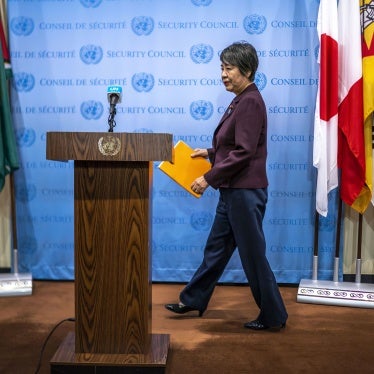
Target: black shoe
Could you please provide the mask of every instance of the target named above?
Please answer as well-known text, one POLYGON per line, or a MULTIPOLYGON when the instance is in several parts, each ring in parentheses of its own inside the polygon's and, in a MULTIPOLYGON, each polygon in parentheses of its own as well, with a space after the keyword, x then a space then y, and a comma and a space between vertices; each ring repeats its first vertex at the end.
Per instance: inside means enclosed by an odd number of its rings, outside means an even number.
POLYGON ((199 310, 196 308, 191 307, 189 306, 178 304, 166 304, 165 307, 168 310, 178 314, 184 314, 188 312, 194 311, 198 311, 199 313, 199 317, 201 317, 202 316, 204 312, 203 310, 199 310))
POLYGON ((247 328, 254 330, 267 330, 277 332, 286 327, 286 323, 282 323, 281 325, 275 326, 267 326, 263 324, 259 321, 258 320, 254 320, 244 324, 244 327, 247 328))

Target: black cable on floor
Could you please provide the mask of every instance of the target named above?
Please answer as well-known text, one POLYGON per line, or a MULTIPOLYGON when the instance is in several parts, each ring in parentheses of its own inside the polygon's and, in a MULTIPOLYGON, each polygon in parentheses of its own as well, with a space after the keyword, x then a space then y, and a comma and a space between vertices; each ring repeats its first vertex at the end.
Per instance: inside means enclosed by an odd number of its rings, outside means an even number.
POLYGON ((51 336, 58 327, 63 323, 68 321, 71 322, 75 322, 75 318, 69 318, 65 319, 56 324, 49 333, 47 337, 44 342, 40 352, 39 359, 37 367, 35 371, 35 374, 38 374, 41 367, 42 359, 45 348, 51 336))

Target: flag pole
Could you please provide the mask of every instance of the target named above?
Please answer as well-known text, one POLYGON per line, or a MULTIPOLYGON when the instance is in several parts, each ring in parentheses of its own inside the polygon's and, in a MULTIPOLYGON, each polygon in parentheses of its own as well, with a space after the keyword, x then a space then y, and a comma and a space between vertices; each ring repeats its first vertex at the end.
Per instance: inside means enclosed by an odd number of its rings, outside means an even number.
POLYGON ((18 260, 16 220, 15 197, 13 173, 19 167, 16 146, 16 141, 14 135, 14 130, 12 126, 10 99, 10 88, 8 79, 11 74, 10 68, 5 69, 5 62, 9 62, 10 58, 7 48, 6 38, 2 24, 2 10, 1 8, 0 27, 0 77, 1 101, 2 103, 0 117, 2 128, 4 131, 4 140, 8 146, 6 149, 4 146, 5 154, 8 159, 7 165, 10 169, 5 171, 4 176, 9 175, 10 179, 11 231, 11 236, 13 252, 13 261, 12 272, 9 274, 0 274, 0 296, 7 296, 28 295, 32 293, 32 277, 31 273, 26 273, 20 274, 18 271, 18 260), (4 59, 3 53, 3 49, 7 52, 6 55, 7 60, 4 59))
POLYGON ((336 230, 336 239, 335 250, 334 267, 333 280, 334 282, 338 282, 339 274, 339 270, 340 250, 340 240, 341 232, 342 202, 341 198, 339 198, 338 207, 338 212, 336 230))
POLYGON ((356 263, 355 282, 357 283, 361 283, 361 258, 362 238, 362 224, 363 216, 360 212, 359 214, 358 227, 358 239, 357 248, 356 263))
POLYGON ((15 196, 14 191, 15 193, 14 184, 14 177, 12 172, 9 176, 10 180, 10 189, 11 211, 11 226, 13 254, 13 264, 12 269, 14 274, 18 274, 18 245, 17 234, 16 213, 15 200, 15 196))
POLYGON ((32 273, 19 273, 18 264, 18 243, 17 236, 16 213, 15 195, 14 180, 14 176, 12 172, 9 175, 10 186, 11 222, 11 232, 12 246, 13 250, 12 253, 13 257, 12 270, 10 274, 0 274, 0 296, 23 296, 32 294, 32 273))
POLYGON ((314 229, 314 248, 313 259, 312 276, 312 280, 317 280, 318 276, 318 252, 319 232, 319 214, 316 210, 315 218, 314 229))

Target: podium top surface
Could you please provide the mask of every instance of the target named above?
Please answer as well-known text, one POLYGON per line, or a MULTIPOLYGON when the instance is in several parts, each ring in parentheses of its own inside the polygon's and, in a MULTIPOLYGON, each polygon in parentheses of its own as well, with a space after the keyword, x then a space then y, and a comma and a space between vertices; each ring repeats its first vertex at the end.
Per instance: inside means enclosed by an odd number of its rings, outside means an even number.
POLYGON ((173 145, 172 134, 162 133, 125 133, 103 132, 47 132, 46 145, 46 158, 50 160, 64 161, 68 160, 107 161, 172 161, 173 157, 173 145))

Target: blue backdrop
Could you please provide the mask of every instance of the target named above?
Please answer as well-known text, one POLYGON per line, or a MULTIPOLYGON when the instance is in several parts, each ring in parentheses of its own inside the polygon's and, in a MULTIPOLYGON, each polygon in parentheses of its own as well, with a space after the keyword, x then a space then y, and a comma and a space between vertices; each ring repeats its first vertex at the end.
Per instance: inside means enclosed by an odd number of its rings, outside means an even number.
MULTIPOLYGON (((268 2, 257 0, 161 0, 8 0, 11 60, 14 74, 12 93, 12 107, 22 166, 16 174, 16 192, 19 258, 19 271, 31 271, 35 279, 74 279, 73 196, 73 162, 50 162, 45 156, 47 131, 107 131, 108 104, 105 92, 108 85, 117 84, 123 86, 123 98, 117 109, 115 132, 171 132, 176 143, 180 138, 193 147, 210 147, 213 132, 222 114, 232 98, 221 83, 219 53, 227 45, 239 40, 247 40, 257 48, 260 60, 256 81, 267 103, 269 123, 268 156, 269 200, 264 226, 267 239, 267 254, 279 283, 298 283, 301 278, 311 278, 315 206, 315 172, 312 162, 314 108, 318 79, 316 22, 319 0, 275 0, 268 2)), ((152 229, 153 281, 187 281, 200 262, 204 245, 214 214, 218 193, 210 187, 201 199, 195 199, 158 170, 156 161, 154 168, 152 229)), ((336 196, 332 194, 329 217, 320 219, 320 279, 332 279, 336 217, 335 208, 336 196)), ((246 282, 236 253, 222 277, 222 282, 246 282)))

